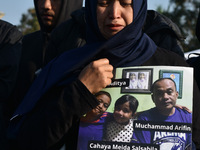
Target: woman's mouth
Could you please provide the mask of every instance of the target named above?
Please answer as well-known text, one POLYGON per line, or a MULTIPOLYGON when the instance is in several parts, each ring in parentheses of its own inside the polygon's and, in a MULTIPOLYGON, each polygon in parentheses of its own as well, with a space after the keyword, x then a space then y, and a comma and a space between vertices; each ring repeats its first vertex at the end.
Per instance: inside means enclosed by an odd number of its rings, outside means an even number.
POLYGON ((117 30, 122 30, 124 27, 122 25, 118 24, 108 24, 107 26, 110 30, 119 31, 117 30))

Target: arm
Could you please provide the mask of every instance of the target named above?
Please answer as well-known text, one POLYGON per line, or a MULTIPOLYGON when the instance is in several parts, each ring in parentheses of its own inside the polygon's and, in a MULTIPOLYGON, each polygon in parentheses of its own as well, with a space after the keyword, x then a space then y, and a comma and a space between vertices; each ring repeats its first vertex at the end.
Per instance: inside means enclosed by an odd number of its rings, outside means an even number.
POLYGON ((14 26, 13 25, 8 23, 1 20, 0 21, 0 46, 0 101, 2 101, 8 98, 10 95, 14 87, 16 81, 19 64, 21 53, 21 45, 22 33, 18 31, 18 29, 14 26))
POLYGON ((111 84, 111 80, 113 77, 113 72, 112 74, 113 69, 112 65, 109 64, 109 60, 107 59, 102 59, 95 61, 91 63, 83 69, 83 70, 79 76, 80 81, 85 85, 92 94, 94 94, 98 92, 102 89, 106 87, 107 85, 111 84))
POLYGON ((110 84, 112 75, 112 71, 107 71, 107 65, 109 69, 110 67, 108 59, 104 59, 93 62, 87 66, 83 70, 80 74, 79 79, 66 86, 62 87, 55 87, 48 91, 42 98, 39 102, 36 107, 26 119, 23 124, 17 138, 17 146, 22 150, 30 149, 45 150, 55 146, 68 132, 71 127, 74 120, 78 122, 79 118, 83 115, 97 106, 98 102, 92 93, 97 92, 109 84, 110 84))
MULTIPOLYGON (((20 129, 19 134, 17 138, 17 147, 21 150, 26 150, 28 149, 33 150, 37 149, 38 150, 45 150, 50 148, 56 145, 63 137, 68 131, 70 129, 73 122, 75 119, 78 123, 78 119, 87 112, 94 108, 98 105, 98 101, 96 99, 79 80, 77 80, 65 88, 53 89, 46 94, 37 105, 35 109, 26 119, 20 129)), ((16 145, 11 145, 15 147, 16 145)))

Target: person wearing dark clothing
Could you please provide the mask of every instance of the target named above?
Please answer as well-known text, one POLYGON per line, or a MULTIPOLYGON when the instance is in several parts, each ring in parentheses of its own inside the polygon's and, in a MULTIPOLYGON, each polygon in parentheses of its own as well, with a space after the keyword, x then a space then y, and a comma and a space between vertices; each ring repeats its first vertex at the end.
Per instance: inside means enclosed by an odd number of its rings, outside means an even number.
MULTIPOLYGON (((194 75, 199 88, 200 90, 200 77, 199 79, 200 75, 200 54, 198 53, 193 53, 198 57, 189 57, 191 58, 187 59, 187 61, 190 65, 190 66, 194 68, 194 75)), ((196 36, 200 43, 200 11, 197 19, 196 28, 196 36)))
POLYGON ((158 46, 163 48, 174 52, 178 54, 183 57, 184 57, 184 51, 182 47, 180 42, 183 41, 184 41, 185 37, 182 35, 180 30, 177 25, 173 22, 167 17, 157 12, 152 10, 148 10, 147 17, 144 27, 144 32, 149 35, 149 36, 158 46))
MULTIPOLYGON (((85 16, 86 20, 86 38, 87 44, 82 47, 66 51, 61 55, 56 57, 43 68, 39 75, 35 80, 27 94, 13 115, 8 131, 10 138, 15 137, 15 149, 25 150, 28 149, 38 150, 57 149, 61 145, 66 143, 68 149, 76 149, 78 120, 85 114, 90 111, 98 105, 98 101, 93 95, 110 84, 113 77, 113 68, 121 67, 140 66, 154 66, 158 65, 179 66, 188 66, 184 59, 180 56, 174 53, 156 46, 156 44, 142 30, 147 14, 147 0, 129 0, 125 1, 121 0, 86 0, 85 16), (72 140, 65 140, 66 136, 72 140)), ((200 133, 199 126, 200 119, 198 115, 198 108, 194 107, 194 122, 193 126, 194 136, 193 140, 198 143, 198 138, 200 133)), ((194 106, 199 106, 199 93, 194 87, 194 106)))
POLYGON ((8 119, 5 114, 7 110, 7 100, 11 93, 12 93, 14 86, 15 85, 18 71, 20 58, 21 56, 21 46, 22 34, 17 28, 17 27, 5 21, 1 20, 0 21, 0 146, 1 150, 4 150, 6 145, 5 136, 5 130, 6 120, 8 119))
POLYGON ((200 41, 200 11, 197 19, 196 28, 196 35, 199 41, 200 41))
MULTIPOLYGON (((45 57, 44 63, 46 64, 54 58, 59 55, 65 51, 85 45, 85 35, 86 37, 85 28, 84 11, 85 10, 81 9, 72 13, 72 19, 64 22, 55 29, 52 33, 51 41, 46 49, 47 57, 45 57)), ((170 19, 163 15, 153 10, 148 10, 147 12, 147 16, 143 30, 158 46, 176 53, 183 57, 184 57, 184 52, 182 47, 180 43, 184 38, 176 24, 171 21, 170 19)))
MULTIPOLYGON (((17 82, 16 89, 11 99, 11 110, 15 110, 17 106, 20 102, 28 90, 36 76, 37 76, 37 72, 44 66, 44 58, 46 55, 45 50, 47 45, 50 38, 50 35, 53 29, 57 27, 62 22, 71 18, 71 13, 77 9, 83 8, 82 7, 82 0, 58 0, 54 1, 46 0, 34 0, 34 3, 37 16, 40 26, 40 30, 29 34, 24 36, 23 40, 22 49, 22 56, 20 62, 20 67, 17 82)), ((14 112, 10 112, 11 115, 14 112)))
POLYGON ((17 28, 17 27, 5 21, 1 20, 0 21, 0 82, 0 101, 3 102, 8 98, 12 91, 16 80, 19 64, 19 62, 21 54, 21 46, 22 34, 17 28))

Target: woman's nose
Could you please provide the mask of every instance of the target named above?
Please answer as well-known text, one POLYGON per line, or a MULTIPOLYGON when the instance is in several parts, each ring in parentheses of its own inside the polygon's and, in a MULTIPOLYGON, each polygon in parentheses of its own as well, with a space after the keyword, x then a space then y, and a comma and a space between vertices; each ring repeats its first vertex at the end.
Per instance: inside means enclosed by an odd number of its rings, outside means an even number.
POLYGON ((121 13, 120 10, 120 6, 121 6, 119 1, 113 1, 110 5, 110 9, 109 7, 110 11, 109 10, 110 15, 109 13, 110 18, 114 19, 119 18, 120 18, 121 13))

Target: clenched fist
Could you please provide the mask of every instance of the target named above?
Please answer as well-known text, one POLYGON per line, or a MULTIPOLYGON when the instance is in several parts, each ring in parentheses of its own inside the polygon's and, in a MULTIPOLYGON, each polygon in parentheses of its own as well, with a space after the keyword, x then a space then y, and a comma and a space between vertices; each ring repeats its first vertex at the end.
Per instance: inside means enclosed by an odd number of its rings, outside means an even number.
POLYGON ((113 66, 109 64, 109 60, 105 58, 104 59, 100 59, 92 62, 83 69, 79 76, 79 80, 85 85, 92 94, 94 94, 98 92, 102 89, 106 87, 107 85, 111 84, 111 80, 113 77, 113 66))

